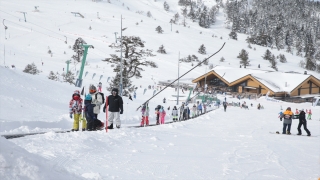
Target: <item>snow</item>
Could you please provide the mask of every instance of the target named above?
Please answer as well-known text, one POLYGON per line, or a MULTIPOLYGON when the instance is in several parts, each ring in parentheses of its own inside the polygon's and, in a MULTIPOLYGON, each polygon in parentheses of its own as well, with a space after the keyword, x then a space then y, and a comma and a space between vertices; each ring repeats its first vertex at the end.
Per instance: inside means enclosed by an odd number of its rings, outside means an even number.
MULTIPOLYGON (((195 23, 188 21, 190 28, 186 28, 180 25, 174 25, 171 33, 169 20, 179 9, 176 2, 170 1, 170 13, 163 10, 163 1, 146 0, 126 1, 100 1, 94 2, 86 0, 43 1, 33 0, 2 0, 0 8, 1 17, 8 28, 4 38, 4 28, 0 28, 0 78, 0 135, 9 134, 39 132, 48 133, 13 139, 0 138, 0 179, 8 180, 17 179, 53 179, 208 179, 315 179, 320 177, 319 152, 320 125, 319 116, 315 113, 308 122, 308 128, 314 137, 278 135, 268 133, 282 130, 282 122, 277 118, 281 108, 308 109, 312 106, 308 103, 299 104, 269 101, 264 98, 253 100, 240 100, 253 105, 249 110, 229 106, 226 113, 220 108, 197 118, 188 121, 143 128, 129 128, 140 123, 141 113, 135 110, 153 95, 153 89, 143 92, 148 85, 155 85, 159 81, 173 80, 177 75, 177 66, 180 50, 180 57, 185 57, 190 54, 194 54, 203 59, 216 51, 226 42, 225 49, 209 60, 212 64, 234 68, 234 73, 242 74, 242 69, 237 69, 239 60, 235 57, 245 45, 246 35, 238 34, 238 41, 228 40, 229 31, 223 27, 224 16, 221 9, 216 24, 209 29, 202 29, 195 23), (159 69, 145 68, 140 79, 132 79, 137 88, 137 99, 129 100, 124 96, 124 113, 121 117, 122 128, 109 131, 58 133, 54 130, 71 130, 73 120, 68 117, 68 104, 74 90, 80 89, 66 83, 52 81, 47 78, 50 71, 62 73, 62 68, 67 68, 65 63, 74 53, 69 48, 80 35, 87 43, 94 45, 95 49, 90 49, 87 58, 89 65, 84 67, 88 75, 83 77, 85 89, 92 83, 97 85, 101 74, 104 95, 110 95, 104 88, 108 85, 107 78, 114 76, 113 68, 100 60, 116 52, 107 46, 115 41, 114 32, 119 32, 121 13, 123 17, 123 27, 128 27, 122 34, 127 35, 136 35, 146 41, 146 48, 156 51, 162 43, 169 54, 157 54, 149 59, 158 63, 159 69), (42 72, 38 75, 26 74, 22 72, 26 65, 33 61, 42 72), (196 52, 202 43, 207 47, 207 55, 200 55, 196 52), (160 25, 164 30, 164 34, 158 35, 154 29, 160 25), (86 18, 76 17, 69 12, 79 12, 86 18), (27 22, 23 22, 23 15, 17 11, 26 11, 27 22), (264 105, 264 110, 256 110, 257 103, 264 105), (151 12, 153 18, 146 17, 147 10, 151 12), (47 53, 50 47, 53 53, 53 58, 47 53), (34 12, 34 6, 39 6, 39 12, 34 12), (3 68, 14 64, 16 68, 3 68), (223 55, 225 62, 218 61, 223 55), (67 35, 68 44, 63 43, 67 35), (97 11, 101 18, 97 20, 97 11), (212 34, 219 36, 213 39, 212 34), (144 11, 140 15, 137 11, 144 11), (179 29, 179 34, 174 32, 179 29), (91 77, 96 72, 95 78, 91 77)), ((160 104, 166 108, 175 106, 177 92, 172 88, 167 88, 150 101, 150 122, 155 123, 153 108, 160 104), (161 103, 166 96, 167 104, 161 103)), ((256 46, 257 51, 249 50, 251 66, 245 70, 256 75, 254 69, 259 63, 262 70, 271 71, 268 62, 260 58, 267 48, 256 46)), ((281 71, 305 71, 297 65, 300 58, 281 51, 290 61, 277 67, 281 71)), ((186 82, 209 71, 203 66, 197 68, 183 78, 186 82)), ((188 71, 193 66, 182 63, 180 67, 180 75, 188 71)), ((81 68, 79 64, 70 64, 70 70, 75 73, 81 68)), ((291 132, 296 135, 298 121, 294 119, 291 132)), ((180 102, 185 101, 190 92, 180 93, 180 102)), ((236 77, 230 73, 226 73, 224 77, 231 81, 236 77)), ((240 101, 227 96, 228 103, 240 101)), ((102 111, 98 117, 105 122, 105 115, 102 111)), ((167 122, 172 120, 168 111, 166 119, 167 122)), ((309 72, 318 78, 319 74, 309 72)), ((281 53, 272 49, 274 54, 281 53)), ((218 95, 221 100, 226 97, 218 95)))

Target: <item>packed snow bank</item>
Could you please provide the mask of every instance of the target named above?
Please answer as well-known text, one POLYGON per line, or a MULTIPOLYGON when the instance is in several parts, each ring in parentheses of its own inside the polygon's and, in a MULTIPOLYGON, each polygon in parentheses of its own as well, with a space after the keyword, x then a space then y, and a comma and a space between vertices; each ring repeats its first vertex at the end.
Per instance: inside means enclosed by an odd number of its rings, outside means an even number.
POLYGON ((23 148, 18 146, 6 139, 1 137, 0 140, 0 176, 2 180, 25 180, 29 179, 36 180, 41 180, 45 179, 49 180, 66 179, 84 179, 81 177, 66 171, 63 167, 58 166, 38 155, 33 153, 30 153, 23 148))

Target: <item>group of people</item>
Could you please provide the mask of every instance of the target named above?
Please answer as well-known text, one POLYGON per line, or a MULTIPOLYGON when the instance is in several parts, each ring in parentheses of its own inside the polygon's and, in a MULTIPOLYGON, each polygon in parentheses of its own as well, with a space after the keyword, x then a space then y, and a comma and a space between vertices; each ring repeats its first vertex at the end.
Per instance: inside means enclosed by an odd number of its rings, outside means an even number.
POLYGON ((123 102, 122 97, 118 95, 118 88, 113 88, 111 94, 107 98, 108 104, 105 103, 104 95, 101 91, 101 86, 98 86, 99 90, 93 85, 89 85, 89 93, 85 95, 84 100, 84 108, 83 105, 83 100, 81 97, 79 90, 75 90, 70 101, 69 106, 69 117, 74 119, 72 131, 79 131, 79 123, 81 119, 82 121, 82 131, 91 131, 102 130, 104 127, 104 123, 98 119, 98 114, 100 113, 102 105, 104 104, 103 110, 104 114, 108 105, 108 129, 113 129, 113 121, 115 120, 117 128, 120 128, 121 124, 120 118, 120 114, 123 114, 123 102), (82 118, 81 117, 82 114, 82 118))
MULTIPOLYGON (((202 113, 206 113, 207 109, 207 106, 204 102, 203 104, 198 101, 197 104, 198 105, 194 104, 191 109, 183 102, 179 109, 175 105, 173 108, 171 113, 173 122, 181 121, 183 120, 187 120, 191 118, 193 118, 202 114, 202 113)), ((163 124, 165 123, 166 111, 164 107, 160 105, 159 105, 155 108, 156 120, 156 124, 158 125, 163 124)), ((149 114, 150 110, 149 107, 148 102, 144 104, 143 103, 141 110, 142 117, 140 126, 148 126, 149 124, 149 114)), ((170 108, 170 107, 166 108, 169 112, 170 108)))
MULTIPOLYGON (((307 114, 307 119, 309 120, 313 120, 311 119, 312 113, 311 109, 308 110, 307 108, 305 113, 307 114)), ((299 112, 298 109, 296 109, 295 114, 298 115, 300 114, 300 110, 299 112)))
MULTIPOLYGON (((292 118, 293 120, 294 113, 292 112, 290 107, 288 107, 285 112, 280 112, 280 120, 281 122, 283 118, 283 129, 282 134, 291 134, 290 129, 291 131, 292 118)), ((311 136, 311 132, 307 129, 307 125, 306 114, 304 111, 304 109, 302 109, 297 112, 300 114, 296 114, 299 116, 299 123, 297 128, 298 130, 298 134, 296 135, 302 135, 301 128, 302 125, 305 131, 306 131, 308 136, 311 136)))

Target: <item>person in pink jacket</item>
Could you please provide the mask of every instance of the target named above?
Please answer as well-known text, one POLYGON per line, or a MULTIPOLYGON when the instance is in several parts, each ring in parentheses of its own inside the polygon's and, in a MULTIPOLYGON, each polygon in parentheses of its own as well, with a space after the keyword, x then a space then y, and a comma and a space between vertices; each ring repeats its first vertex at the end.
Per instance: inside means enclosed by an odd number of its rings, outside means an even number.
POLYGON ((164 124, 165 123, 165 119, 166 113, 163 107, 163 105, 159 111, 160 120, 160 124, 164 124))

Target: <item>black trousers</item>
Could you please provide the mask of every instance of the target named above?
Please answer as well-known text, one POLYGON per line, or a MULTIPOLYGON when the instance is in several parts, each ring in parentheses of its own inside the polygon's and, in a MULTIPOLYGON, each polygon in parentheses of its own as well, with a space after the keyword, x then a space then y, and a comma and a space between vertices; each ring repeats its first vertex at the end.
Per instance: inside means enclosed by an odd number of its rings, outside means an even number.
POLYGON ((299 121, 298 128, 297 128, 300 135, 301 133, 301 126, 303 125, 304 130, 308 133, 306 134, 310 134, 310 132, 307 128, 307 121, 305 120, 303 121, 299 121))

